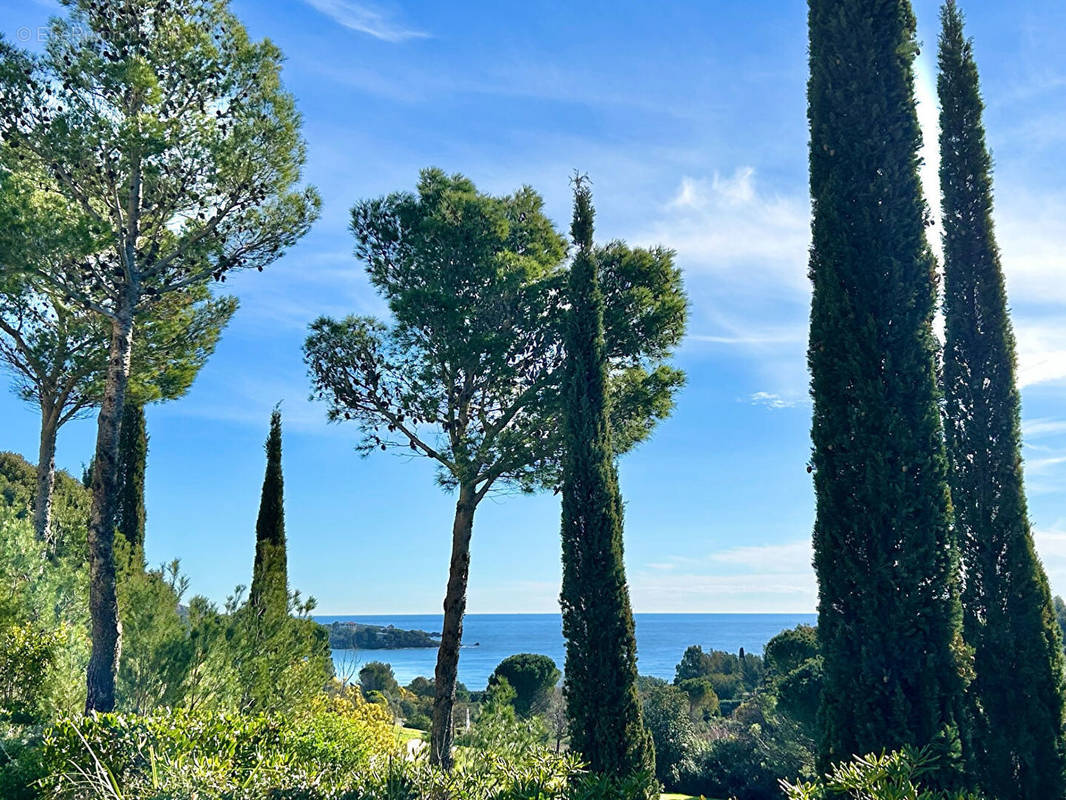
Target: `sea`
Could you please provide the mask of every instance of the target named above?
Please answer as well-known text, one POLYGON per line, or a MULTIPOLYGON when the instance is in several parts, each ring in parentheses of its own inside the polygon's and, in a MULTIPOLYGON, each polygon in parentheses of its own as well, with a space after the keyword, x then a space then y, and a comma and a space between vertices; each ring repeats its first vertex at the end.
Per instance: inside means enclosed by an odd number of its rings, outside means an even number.
MULTIPOLYGON (((639 674, 672 680, 678 663, 687 647, 697 644, 708 650, 722 650, 735 653, 742 647, 749 653, 760 654, 766 642, 782 631, 800 624, 815 624, 816 614, 635 614, 639 674)), ((459 680, 471 690, 482 690, 499 662, 516 652, 548 655, 562 669, 565 657, 560 614, 469 614, 465 618, 458 673, 459 680)), ((333 650, 333 657, 338 676, 344 679, 354 679, 362 665, 372 661, 381 661, 390 664, 399 683, 404 686, 417 676, 433 677, 437 648, 408 648, 392 650, 333 650)), ((442 615, 357 615, 315 616, 320 623, 347 621, 439 633, 442 626, 442 615)))

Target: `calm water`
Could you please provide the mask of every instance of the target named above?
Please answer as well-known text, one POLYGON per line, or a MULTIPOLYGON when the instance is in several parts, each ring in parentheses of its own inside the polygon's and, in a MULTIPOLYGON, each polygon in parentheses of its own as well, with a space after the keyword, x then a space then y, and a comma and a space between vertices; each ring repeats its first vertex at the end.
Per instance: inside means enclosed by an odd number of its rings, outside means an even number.
MULTIPOLYGON (((815 614, 636 614, 639 673, 671 680, 685 648, 698 643, 706 650, 713 649, 735 652, 741 647, 752 653, 761 653, 766 642, 782 630, 801 624, 814 624, 815 614)), ((497 664, 509 655, 524 652, 548 655, 562 668, 564 661, 564 645, 559 614, 471 614, 464 619, 464 644, 459 661, 459 679, 471 689, 483 689, 497 664)), ((403 686, 419 675, 433 676, 437 650, 433 647, 394 650, 333 651, 339 676, 354 675, 362 664, 371 661, 384 661, 392 665, 397 679, 403 686)), ((367 624, 439 632, 443 623, 440 615, 346 615, 316 617, 320 622, 355 621, 367 624)))

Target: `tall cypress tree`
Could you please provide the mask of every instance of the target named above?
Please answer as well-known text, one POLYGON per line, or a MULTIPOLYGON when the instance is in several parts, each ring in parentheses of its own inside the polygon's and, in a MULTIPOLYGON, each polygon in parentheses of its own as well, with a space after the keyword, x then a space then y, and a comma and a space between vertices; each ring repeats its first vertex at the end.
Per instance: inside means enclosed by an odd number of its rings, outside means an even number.
POLYGON ((571 232, 577 249, 569 275, 569 311, 565 341, 567 357, 564 385, 564 420, 565 450, 562 489, 562 546, 563 574, 561 596, 564 635, 566 639, 565 688, 572 748, 585 760, 592 771, 621 777, 655 773, 652 739, 643 724, 636 684, 637 677, 635 632, 623 562, 623 511, 610 437, 605 399, 606 375, 603 326, 603 304, 593 247, 593 212, 587 180, 577 176, 575 180, 575 208, 571 232))
POLYGON ((283 502, 282 447, 281 416, 279 409, 275 409, 271 416, 270 429, 266 445, 267 462, 256 529, 256 552, 249 601, 260 615, 276 619, 286 615, 288 610, 287 560, 283 502))
MULTIPOLYGON (((810 164, 813 222, 810 273, 813 283, 809 359, 813 403, 812 460, 817 503, 813 560, 819 581, 819 639, 824 658, 825 686, 821 710, 821 765, 874 751, 937 742, 956 747, 963 680, 961 621, 946 462, 939 408, 934 334, 935 266, 924 232, 929 218, 918 175, 921 138, 914 97, 915 20, 908 0, 809 0, 810 70, 809 86, 810 164)), ((953 768, 944 768, 940 777, 949 781, 953 768)))
POLYGON ((130 549, 130 558, 135 563, 143 563, 144 553, 146 517, 144 491, 148 439, 144 406, 129 402, 124 408, 120 425, 118 505, 116 515, 116 529, 128 542, 130 549))
POLYGON ((942 9, 938 88, 941 107, 941 183, 943 198, 946 343, 944 366, 947 438, 952 494, 963 567, 964 636, 974 650, 975 677, 969 692, 972 766, 984 792, 1000 800, 1031 800, 1066 797, 1066 740, 1064 736, 1064 665, 1061 641, 1048 582, 1034 548, 1024 495, 1020 446, 1020 402, 1015 377, 1015 345, 992 218, 991 159, 985 142, 978 74, 970 40, 965 39, 962 15, 951 0, 942 9))

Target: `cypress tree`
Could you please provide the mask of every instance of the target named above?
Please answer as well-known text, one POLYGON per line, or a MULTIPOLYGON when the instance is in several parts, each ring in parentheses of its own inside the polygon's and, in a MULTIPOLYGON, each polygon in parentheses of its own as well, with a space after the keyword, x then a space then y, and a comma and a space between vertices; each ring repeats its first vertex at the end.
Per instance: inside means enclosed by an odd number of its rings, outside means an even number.
POLYGON ((266 445, 267 462, 256 528, 256 552, 249 601, 261 616, 277 619, 288 614, 287 558, 284 519, 283 495, 281 414, 276 408, 271 415, 270 429, 266 445))
POLYGON ((578 248, 569 273, 569 311, 565 341, 567 357, 564 380, 564 425, 565 447, 562 488, 562 547, 563 575, 560 601, 566 642, 565 687, 572 749, 579 753, 593 772, 620 777, 655 773, 652 739, 643 724, 637 690, 636 643, 623 559, 623 510, 610 438, 605 397, 606 377, 603 326, 603 301, 592 244, 593 212, 588 184, 579 176, 575 180, 575 207, 571 233, 578 248))
POLYGON ((130 547, 130 558, 135 563, 143 563, 146 515, 144 497, 144 488, 148 442, 144 406, 129 402, 124 408, 120 425, 118 505, 116 515, 116 531, 126 539, 130 547))
MULTIPOLYGON (((859 754, 937 742, 956 756, 965 657, 957 583, 957 557, 950 526, 951 513, 936 372, 937 347, 932 328, 935 305, 935 263, 925 236, 928 215, 919 180, 921 134, 914 101, 915 20, 908 0, 809 0, 810 70, 809 86, 810 174, 813 214, 810 271, 813 287, 808 359, 812 375, 812 465, 817 500, 813 559, 819 583, 819 639, 824 658, 825 686, 820 713, 820 766, 859 754)), ((953 780, 953 764, 939 770, 939 783, 953 780)))
POLYGON ((946 342, 944 364, 947 439, 952 493, 963 568, 964 636, 974 651, 975 676, 968 697, 972 766, 983 791, 999 800, 1031 800, 1066 797, 1066 741, 1064 737, 1064 665, 1060 635, 1048 582, 1034 548, 1024 495, 1020 443, 1020 401, 1015 378, 1015 345, 992 218, 991 159, 985 142, 978 74, 970 40, 965 39, 962 14, 950 0, 942 10, 938 89, 941 106, 941 184, 943 196, 946 342))

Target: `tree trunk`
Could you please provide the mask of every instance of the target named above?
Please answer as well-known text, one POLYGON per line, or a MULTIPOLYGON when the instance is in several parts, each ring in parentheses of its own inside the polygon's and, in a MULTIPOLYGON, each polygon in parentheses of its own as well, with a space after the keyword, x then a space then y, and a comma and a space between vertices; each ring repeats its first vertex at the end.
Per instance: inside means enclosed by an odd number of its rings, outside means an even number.
POLYGON ((55 454, 58 422, 56 412, 42 402, 41 426, 39 452, 36 475, 37 481, 35 505, 34 522, 36 536, 39 541, 51 543, 51 514, 55 476, 55 454))
POLYGON ((444 622, 435 673, 435 696, 431 735, 430 762, 449 770, 453 765, 452 745, 454 736, 453 713, 463 621, 465 612, 470 558, 470 545, 474 512, 476 508, 475 491, 472 485, 462 484, 460 490, 453 526, 452 550, 446 596, 444 602, 444 622))
POLYGON ((120 425, 129 373, 133 331, 133 302, 126 301, 121 307, 113 325, 106 386, 98 421, 98 432, 92 480, 92 501, 88 537, 90 580, 90 605, 92 648, 87 674, 86 712, 113 710, 115 701, 115 681, 120 651, 121 627, 119 619, 116 586, 116 570, 113 551, 117 497, 118 457, 120 425))

